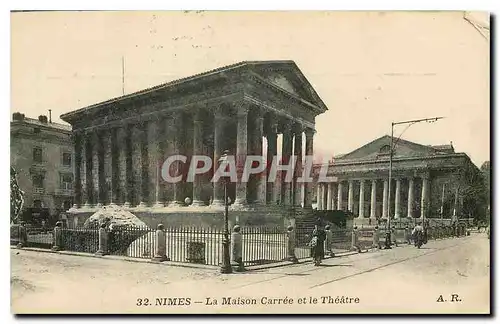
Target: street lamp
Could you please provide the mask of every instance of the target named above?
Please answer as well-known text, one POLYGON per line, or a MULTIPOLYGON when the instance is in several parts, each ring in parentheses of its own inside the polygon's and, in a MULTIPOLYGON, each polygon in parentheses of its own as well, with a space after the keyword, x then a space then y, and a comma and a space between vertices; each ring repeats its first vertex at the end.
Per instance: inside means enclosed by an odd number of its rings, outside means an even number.
MULTIPOLYGON (((225 176, 223 179, 224 187, 224 229, 222 245, 223 245, 223 257, 222 264, 220 269, 221 273, 226 274, 232 273, 232 268, 230 262, 230 254, 229 249, 230 239, 229 241, 228 208, 227 179, 225 176)), ((228 162, 228 157, 229 151, 225 150, 223 154, 218 161, 220 165, 219 164, 219 169, 222 165, 224 170, 227 166, 228 162)))
MULTIPOLYGON (((388 189, 388 195, 387 214, 388 220, 386 224, 385 249, 391 249, 391 215, 390 211, 391 201, 391 193, 392 171, 393 157, 394 149, 397 143, 405 131, 412 125, 421 122, 425 121, 430 122, 434 122, 440 119, 442 119, 445 117, 436 117, 432 118, 427 118, 415 120, 411 120, 398 122, 392 122, 391 125, 390 151, 389 156, 389 166, 388 189), (393 138, 394 134, 394 126, 404 124, 408 124, 407 128, 401 133, 394 144, 393 138)), ((420 207, 424 209, 424 206, 420 207)), ((425 220, 423 218, 423 223, 425 220)), ((425 213, 424 216, 425 219, 425 213)))

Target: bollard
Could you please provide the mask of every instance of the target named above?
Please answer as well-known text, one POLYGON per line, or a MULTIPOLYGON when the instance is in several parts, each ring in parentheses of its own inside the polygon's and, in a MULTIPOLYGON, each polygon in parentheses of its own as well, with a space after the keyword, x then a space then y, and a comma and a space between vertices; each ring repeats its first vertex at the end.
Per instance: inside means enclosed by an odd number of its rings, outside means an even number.
POLYGON ((358 243, 358 233, 357 226, 354 226, 352 232, 352 238, 351 251, 357 251, 359 254, 361 251, 361 250, 358 243))
POLYGON ((329 225, 325 226, 326 239, 325 242, 325 252, 329 252, 328 253, 330 257, 335 257, 335 255, 332 248, 333 244, 333 234, 331 230, 330 229, 330 225, 329 225))
POLYGON ((163 224, 158 224, 157 226, 157 230, 155 233, 155 241, 153 261, 160 262, 166 261, 170 261, 170 258, 167 257, 166 252, 166 235, 163 224))
POLYGON ((106 223, 102 223, 100 226, 98 236, 99 242, 99 246, 98 251, 94 254, 103 256, 108 254, 108 234, 106 228, 106 223))
POLYGON ((27 242, 27 231, 25 226, 23 225, 26 223, 22 222, 21 222, 18 228, 19 237, 19 241, 17 245, 18 248, 22 248, 26 246, 27 242))
POLYGON ((241 272, 245 271, 244 264, 242 258, 242 235, 240 231, 241 230, 239 225, 235 225, 233 228, 233 231, 231 235, 231 265, 234 271, 241 272))
POLYGON ((287 229, 287 261, 289 261, 293 263, 299 263, 299 262, 295 254, 296 242, 296 237, 295 230, 293 226, 288 226, 287 229))
POLYGON ((375 226, 373 233, 373 243, 372 247, 375 248, 381 249, 380 239, 380 235, 378 226, 375 226))
POLYGON ((391 243, 395 244, 393 245, 397 247, 398 245, 396 234, 396 229, 394 225, 392 228, 392 232, 391 237, 393 242, 391 243))
POLYGON ((52 248, 53 251, 57 251, 62 250, 62 222, 58 221, 53 231, 53 236, 54 244, 52 248))

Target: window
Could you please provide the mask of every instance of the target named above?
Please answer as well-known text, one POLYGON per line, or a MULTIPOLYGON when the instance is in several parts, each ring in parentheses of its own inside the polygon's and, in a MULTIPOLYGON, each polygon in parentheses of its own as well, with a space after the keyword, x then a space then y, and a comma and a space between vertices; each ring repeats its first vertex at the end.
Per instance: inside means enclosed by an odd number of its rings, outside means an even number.
POLYGON ((39 163, 43 162, 42 161, 42 149, 40 147, 37 147, 33 148, 33 161, 39 163))
POLYGON ((63 153, 63 166, 70 167, 71 167, 72 163, 72 157, 71 153, 63 153))
POLYGON ((35 174, 37 175, 33 175, 32 182, 33 180, 33 187, 38 188, 44 188, 44 176, 40 174, 35 174))
POLYGON ((36 208, 42 208, 42 201, 40 200, 34 200, 33 203, 33 207, 36 208))
POLYGON ((61 189, 70 190, 72 189, 73 180, 73 176, 70 174, 61 174, 61 189))

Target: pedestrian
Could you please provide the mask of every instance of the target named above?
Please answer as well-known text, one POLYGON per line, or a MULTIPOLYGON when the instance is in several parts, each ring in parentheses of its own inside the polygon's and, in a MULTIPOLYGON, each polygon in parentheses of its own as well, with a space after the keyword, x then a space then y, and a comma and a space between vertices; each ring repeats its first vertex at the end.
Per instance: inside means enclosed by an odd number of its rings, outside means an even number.
POLYGON ((322 263, 321 262, 324 257, 324 243, 326 239, 326 235, 325 231, 321 228, 321 221, 319 218, 315 225, 314 229, 312 233, 312 239, 310 243, 310 245, 312 249, 312 255, 314 262, 314 266, 318 266, 322 263))
POLYGON ((330 225, 326 225, 328 226, 325 226, 326 239, 325 244, 326 252, 328 252, 331 257, 333 257, 335 256, 333 250, 333 233, 332 233, 330 225))

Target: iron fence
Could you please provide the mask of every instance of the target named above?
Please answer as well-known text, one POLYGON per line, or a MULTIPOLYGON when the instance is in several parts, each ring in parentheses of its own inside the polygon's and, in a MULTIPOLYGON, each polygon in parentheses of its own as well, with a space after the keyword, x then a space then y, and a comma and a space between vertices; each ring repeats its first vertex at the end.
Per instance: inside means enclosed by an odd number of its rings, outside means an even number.
MULTIPOLYGON (((223 230, 218 228, 183 227, 169 228, 164 229, 166 242, 166 254, 171 261, 203 264, 217 266, 222 263, 222 246, 224 235, 223 230)), ((288 259, 288 235, 286 230, 280 227, 269 227, 262 226, 258 227, 241 227, 242 243, 242 253, 243 263, 247 266, 280 262, 288 259)), ((157 236, 156 230, 146 227, 117 227, 108 232, 108 254, 137 258, 150 259, 154 257, 157 236)), ((61 228, 61 246, 63 250, 87 253, 95 253, 99 248, 99 229, 82 228, 61 228)), ((54 230, 43 228, 27 228, 25 246, 50 249, 54 244, 54 230)), ((331 230, 331 240, 329 248, 325 245, 325 251, 336 253, 348 251, 352 249, 352 230, 331 230)), ((311 257, 311 249, 309 245, 312 238, 312 231, 305 229, 295 229, 295 256, 299 259, 306 259, 311 257)), ((357 230, 357 239, 358 247, 362 250, 367 250, 373 246, 374 227, 362 227, 357 230)), ((456 231, 450 226, 440 226, 428 228, 428 239, 439 239, 456 235, 456 231)), ((393 227, 393 242, 406 243, 408 227, 393 227)), ((18 244, 20 235, 19 227, 11 227, 11 244, 18 244)), ((379 243, 383 244, 385 237, 385 228, 379 228, 379 243)))

